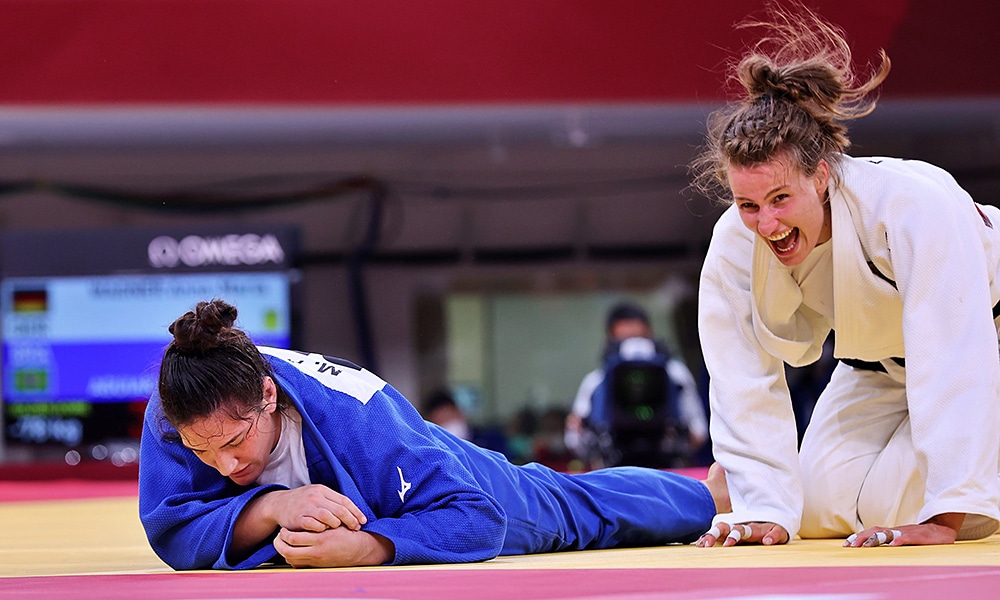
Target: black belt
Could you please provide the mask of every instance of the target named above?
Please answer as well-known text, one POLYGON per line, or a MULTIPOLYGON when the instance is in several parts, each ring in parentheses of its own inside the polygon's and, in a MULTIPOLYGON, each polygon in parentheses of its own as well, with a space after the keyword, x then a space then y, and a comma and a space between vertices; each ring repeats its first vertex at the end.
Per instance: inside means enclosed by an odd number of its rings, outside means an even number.
MULTIPOLYGON (((839 360, 847 365, 857 369, 887 373, 887 369, 881 362, 873 361, 865 361, 858 359, 843 358, 839 360)), ((905 368, 905 359, 900 357, 889 358, 898 365, 905 368)))
MULTIPOLYGON (((887 373, 887 369, 881 362, 865 361, 858 359, 853 359, 845 358, 840 361, 856 369, 874 371, 887 373)), ((867 263, 872 273, 890 284, 893 288, 897 288, 896 282, 889 278, 877 269, 873 261, 868 260, 867 263)), ((994 306, 992 312, 994 319, 1000 318, 1000 300, 994 306)), ((889 360, 891 360, 900 366, 905 368, 905 358, 893 357, 889 360)), ((981 210, 980 213, 988 226, 992 228, 992 224, 988 220, 981 210)))
MULTIPOLYGON (((842 358, 841 362, 856 369, 887 373, 887 369, 881 362, 875 361, 866 361, 858 359, 842 358)), ((905 368, 905 359, 901 357, 893 357, 889 359, 898 365, 905 368)), ((993 307, 993 311, 994 320, 1000 317, 1000 301, 993 307)))

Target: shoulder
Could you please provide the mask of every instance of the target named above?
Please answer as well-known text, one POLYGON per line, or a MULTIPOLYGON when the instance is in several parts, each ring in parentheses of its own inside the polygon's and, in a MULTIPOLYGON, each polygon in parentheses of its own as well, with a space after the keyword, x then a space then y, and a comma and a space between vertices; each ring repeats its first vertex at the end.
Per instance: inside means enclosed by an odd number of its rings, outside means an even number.
POLYGON ((604 369, 595 369, 585 375, 580 384, 578 393, 592 393, 595 388, 600 384, 604 377, 604 369))
POLYGON ((708 252, 709 255, 732 255, 747 256, 748 249, 753 247, 753 234, 743 222, 737 206, 733 204, 728 207, 719 218, 714 226, 708 252))
POLYGON ((143 419, 144 427, 148 429, 151 434, 155 434, 156 439, 167 441, 175 441, 178 435, 176 431, 169 423, 162 409, 162 402, 158 391, 154 389, 146 405, 143 419))
POLYGON ((908 177, 913 176, 924 177, 929 176, 950 178, 950 174, 942 168, 930 163, 921 160, 882 156, 855 157, 844 155, 840 157, 842 167, 848 170, 860 170, 871 174, 880 172, 886 176, 908 177))
POLYGON ((269 362, 278 377, 285 380, 293 387, 311 385, 342 393, 357 399, 363 404, 367 403, 374 395, 386 388, 386 382, 371 372, 347 360, 313 353, 259 346, 259 350, 269 362))
POLYGON ((716 222, 713 229, 713 237, 722 234, 742 234, 746 232, 746 237, 752 239, 740 216, 738 207, 734 204, 730 204, 722 213, 716 222))
POLYGON ((754 246, 754 235, 743 222, 737 206, 732 204, 716 222, 702 268, 702 280, 714 280, 725 274, 742 273, 744 278, 748 281, 754 246))
POLYGON ((909 199, 916 199, 945 192, 952 192, 958 187, 954 177, 947 171, 935 165, 923 161, 886 157, 865 157, 857 158, 844 156, 841 162, 840 167, 844 187, 862 197, 909 199))
POLYGON ((880 229, 935 229, 935 223, 947 220, 958 224, 973 214, 968 211, 971 198, 948 172, 934 165, 922 161, 883 157, 854 158, 845 157, 841 164, 841 179, 834 189, 834 194, 842 199, 850 209, 855 225, 859 230, 876 229, 875 237, 885 237, 880 229))
POLYGON ((666 369, 669 376, 678 381, 694 381, 693 375, 687 365, 682 361, 676 358, 670 358, 666 364, 666 369))
POLYGON ((599 368, 591 371, 584 377, 583 382, 591 385, 595 385, 601 381, 604 377, 605 373, 603 368, 599 368))

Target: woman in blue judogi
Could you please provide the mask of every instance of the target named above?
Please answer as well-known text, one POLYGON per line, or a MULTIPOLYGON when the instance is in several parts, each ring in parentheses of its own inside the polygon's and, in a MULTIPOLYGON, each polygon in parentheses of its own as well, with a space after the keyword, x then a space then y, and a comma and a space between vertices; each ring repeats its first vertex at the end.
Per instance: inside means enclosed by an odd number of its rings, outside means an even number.
POLYGON ((483 561, 501 555, 691 542, 709 527, 717 509, 728 509, 723 473, 715 471, 706 482, 655 470, 624 467, 568 476, 537 464, 514 466, 497 453, 474 446, 425 421, 401 394, 375 375, 348 362, 318 355, 256 346, 234 325, 237 309, 217 299, 181 316, 169 329, 174 336, 161 365, 159 388, 147 407, 141 445, 139 514, 153 550, 174 569, 243 569, 278 560, 297 566, 342 566, 483 561))

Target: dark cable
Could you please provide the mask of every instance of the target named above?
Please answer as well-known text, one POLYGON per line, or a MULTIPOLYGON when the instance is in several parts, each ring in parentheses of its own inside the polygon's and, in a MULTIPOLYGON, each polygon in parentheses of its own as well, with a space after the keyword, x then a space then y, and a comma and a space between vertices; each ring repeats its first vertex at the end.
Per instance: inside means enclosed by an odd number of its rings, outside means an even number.
POLYGON ((384 186, 375 184, 370 188, 367 225, 363 238, 351 253, 348 262, 348 271, 349 291, 355 331, 363 366, 374 373, 378 373, 377 356, 371 327, 370 314, 364 276, 365 265, 374 252, 378 242, 381 229, 386 191, 384 186))

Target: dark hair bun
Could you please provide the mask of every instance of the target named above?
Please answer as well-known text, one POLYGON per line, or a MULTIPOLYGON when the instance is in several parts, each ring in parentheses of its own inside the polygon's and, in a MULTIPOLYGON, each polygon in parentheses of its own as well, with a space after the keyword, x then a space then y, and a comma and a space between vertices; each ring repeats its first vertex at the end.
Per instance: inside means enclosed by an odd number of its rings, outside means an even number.
POLYGON ((237 317, 237 309, 233 306, 220 299, 215 299, 210 302, 199 302, 194 310, 186 313, 177 319, 169 326, 168 330, 174 337, 173 343, 177 350, 193 352, 205 352, 217 347, 229 337, 237 317))

